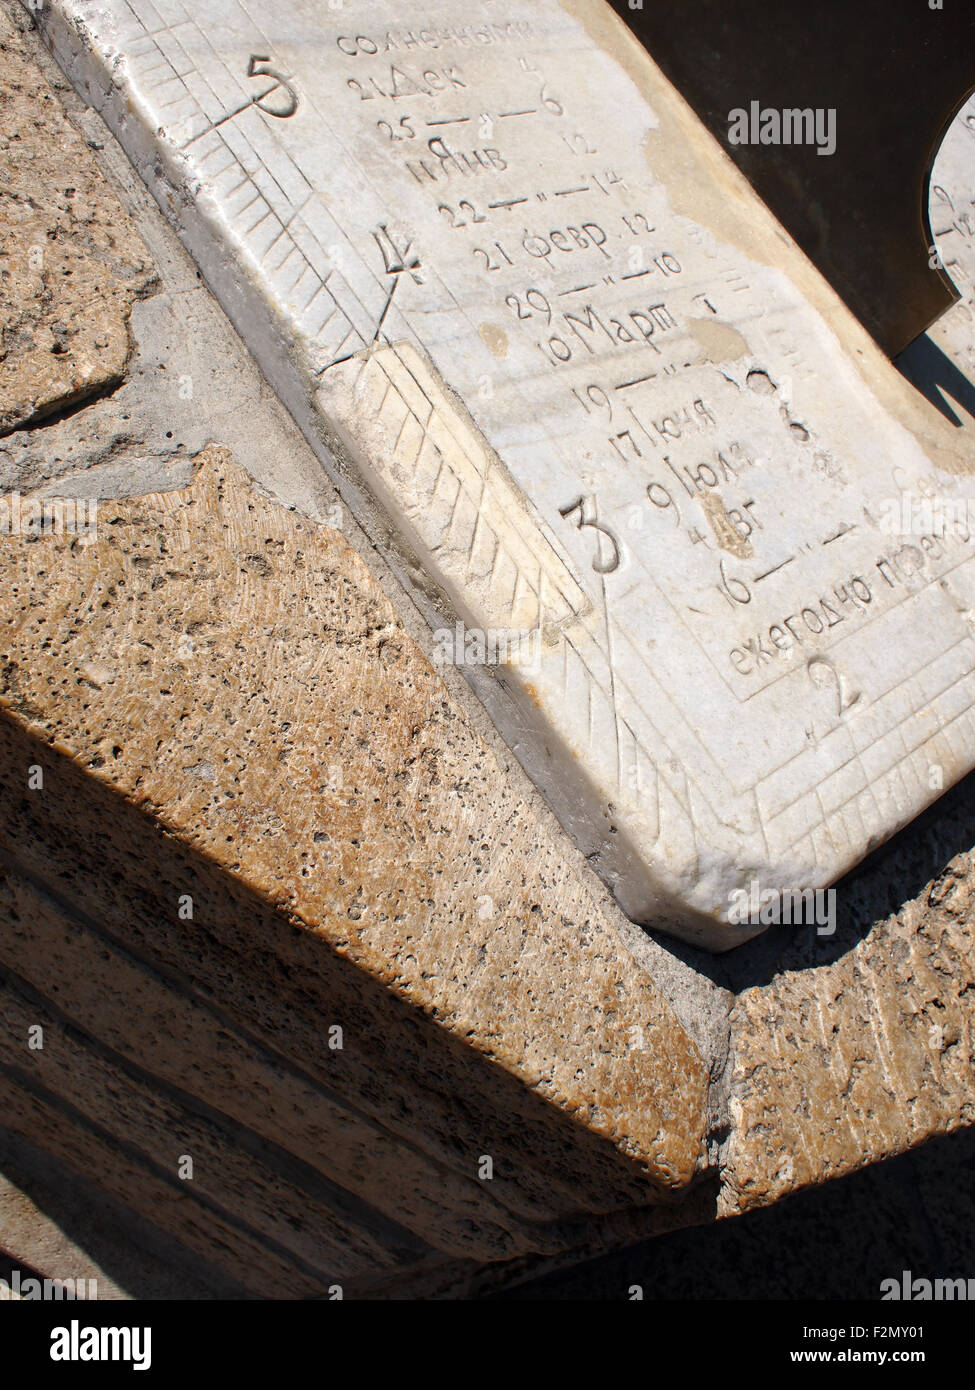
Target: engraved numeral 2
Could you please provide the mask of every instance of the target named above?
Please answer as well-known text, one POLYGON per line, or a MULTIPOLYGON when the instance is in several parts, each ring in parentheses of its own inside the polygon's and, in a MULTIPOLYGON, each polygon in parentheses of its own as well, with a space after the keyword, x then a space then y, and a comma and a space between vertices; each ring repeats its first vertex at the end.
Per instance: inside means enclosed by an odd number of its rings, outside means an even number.
MULTIPOLYGON (((492 259, 492 253, 482 248, 474 248, 473 253, 475 257, 479 256, 484 258, 484 269, 489 272, 502 269, 501 263, 492 259)), ((508 265, 513 265, 513 262, 499 242, 492 243, 508 265)))
MULTIPOLYGON (((464 200, 459 203, 460 212, 467 215, 472 223, 481 223, 488 220, 486 216, 478 211, 469 201, 464 200)), ((452 207, 446 204, 441 204, 438 208, 438 212, 447 214, 451 228, 460 228, 468 225, 468 222, 458 215, 452 207)))
POLYGON ((842 676, 830 661, 820 656, 809 661, 807 668, 810 678, 818 687, 833 687, 837 700, 837 713, 840 717, 861 699, 861 692, 850 693, 842 676))

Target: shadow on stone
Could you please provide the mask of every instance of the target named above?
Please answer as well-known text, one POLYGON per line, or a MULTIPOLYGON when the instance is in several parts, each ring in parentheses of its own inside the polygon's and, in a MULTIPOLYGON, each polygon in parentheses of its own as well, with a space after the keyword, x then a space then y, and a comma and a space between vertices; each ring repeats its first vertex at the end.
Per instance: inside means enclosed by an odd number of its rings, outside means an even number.
POLYGON ((963 422, 949 404, 949 397, 975 421, 975 385, 937 345, 926 333, 922 333, 893 361, 904 377, 955 427, 962 428, 963 422))
POLYGON ((522 1300, 627 1300, 638 1285, 644 1300, 880 1300, 882 1280, 910 1271, 915 1278, 970 1278, 975 1259, 975 1132, 970 1129, 927 1143, 923 1148, 783 1200, 773 1206, 705 1228, 679 1231, 521 1286, 499 1297, 522 1300))
POLYGON ((33 1078, 29 1051, 0 1065, 5 1126, 83 1177, 94 1171, 113 1198, 178 1240, 204 1232, 192 1252, 265 1297, 323 1297, 334 1279, 354 1291, 427 1277, 432 1294, 470 1283, 483 1265, 596 1250, 714 1215, 713 1183, 672 1194, 650 1184, 639 1163, 456 1038, 273 905, 163 829, 157 820, 4 717, 0 722, 0 764, 4 786, 0 825, 3 889, 0 981, 15 1000, 45 1004, 69 1051, 87 1052, 93 1073, 108 1074, 109 1109, 92 1116, 87 1081, 73 1092, 33 1078), (321 1231, 321 1252, 296 1261, 296 1286, 275 1291, 272 1274, 241 1266, 243 1250, 265 1250, 272 1267, 285 1269, 295 1237, 274 1203, 274 1173, 291 1194, 306 1192, 316 1211, 333 1210, 337 1232, 321 1231), (186 1140, 173 1132, 171 1155, 160 1156, 159 1129, 134 1115, 126 1095, 204 1136, 212 1152, 245 1159, 243 1182, 209 1162, 206 1183, 179 1181, 174 1160, 186 1140), (253 1071, 257 1055, 269 1078, 243 1098, 231 1085, 234 1046, 253 1071), (42 905, 51 947, 42 962, 22 910, 24 900, 42 905), (45 796, 26 792, 26 767, 43 767, 45 796), (347 1270, 339 1268, 343 1232, 353 1232, 358 1249, 347 1270), (68 958, 86 971, 82 993, 67 987, 68 958), (326 1037, 335 1021, 345 1030, 343 1050, 330 1053, 326 1037), (185 894, 193 899, 193 920, 179 921, 174 907, 185 894), (493 1181, 479 1181, 478 1163, 485 1153, 493 1159, 493 1181), (183 1039, 186 1019, 203 1018, 203 1033, 183 1039), (273 1178, 263 1186, 246 1175, 248 1162, 273 1178), (140 984, 124 1012, 121 980, 140 984), (171 1030, 159 1031, 168 998, 174 1013, 171 1030), (200 1036, 213 1039, 214 1057, 200 1055, 200 1036), (376 1251, 374 1270, 363 1269, 363 1250, 376 1251), (27 885, 18 900, 10 884, 27 885))
MULTIPOLYGON (((99 1299, 108 1295, 98 1271, 109 1271, 117 1288, 133 1299, 166 1300, 247 1299, 257 1297, 216 1269, 207 1266, 133 1211, 111 1200, 89 1182, 18 1135, 0 1126, 0 1161, 5 1176, 76 1245, 86 1260, 85 1269, 74 1265, 39 1270, 8 1254, 0 1254, 0 1277, 9 1282, 14 1269, 24 1278, 95 1279, 99 1299)), ((11 1233, 5 1222, 4 1239, 10 1241, 11 1233)), ((34 1244, 37 1232, 27 1233, 34 1244)))

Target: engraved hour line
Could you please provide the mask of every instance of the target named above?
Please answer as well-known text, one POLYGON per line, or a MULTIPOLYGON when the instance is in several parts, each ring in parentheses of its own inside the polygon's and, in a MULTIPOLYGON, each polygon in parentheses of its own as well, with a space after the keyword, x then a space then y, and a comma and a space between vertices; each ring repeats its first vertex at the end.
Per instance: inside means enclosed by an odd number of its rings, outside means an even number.
POLYGON ((614 389, 620 391, 644 384, 647 382, 656 378, 657 373, 649 373, 648 375, 635 379, 617 384, 614 389))
POLYGON ((770 569, 752 579, 752 583, 756 584, 776 573, 783 568, 794 561, 796 557, 792 556, 770 569))
POLYGON ((180 148, 184 150, 196 141, 252 107, 256 106, 266 114, 283 120, 295 114, 298 104, 298 97, 291 83, 293 75, 285 75, 270 67, 260 68, 255 65, 270 63, 269 57, 251 54, 246 76, 265 76, 275 78, 273 85, 260 94, 254 96, 242 105, 226 114, 186 141, 180 148), (289 101, 288 109, 279 111, 263 106, 264 100, 282 88, 287 93, 289 101))
MULTIPOLYGON (((388 231, 387 227, 384 223, 373 236, 383 257, 386 274, 395 276, 388 292, 384 306, 379 317, 372 341, 373 346, 377 343, 394 296, 403 274, 409 272, 415 281, 422 283, 417 273, 421 267, 417 256, 407 261, 412 243, 408 243, 401 257, 397 254, 397 258, 391 263, 386 244, 396 250, 388 231)), ((320 376, 333 367, 350 360, 357 355, 357 350, 334 359, 314 372, 314 376, 320 376)))
POLYGON ((620 717, 616 685, 616 664, 614 660, 613 639, 613 626, 610 616, 606 577, 607 570, 599 570, 606 644, 606 652, 609 672, 610 698, 612 710, 616 750, 617 784, 622 789, 623 781, 622 748, 620 733, 620 717))
POLYGON ((391 305, 396 289, 400 282, 400 277, 397 275, 388 293, 387 299, 378 321, 375 333, 373 339, 373 343, 377 342, 389 309, 391 305))
POLYGON ((237 108, 227 113, 216 121, 210 124, 197 134, 189 138, 179 149, 184 150, 196 141, 215 130, 230 120, 248 110, 253 106, 257 106, 267 114, 281 118, 285 118, 288 113, 270 111, 259 105, 262 100, 278 89, 281 83, 276 83, 261 95, 256 96, 237 108))
MULTIPOLYGON (((640 747, 644 749, 653 741, 655 726, 651 714, 641 702, 647 696, 644 689, 636 689, 627 683, 620 667, 616 671, 616 683, 623 691, 639 716, 639 721, 648 734, 647 738, 638 738, 635 727, 636 721, 621 720, 640 747)), ((693 742, 704 762, 716 772, 717 765, 711 752, 701 740, 700 734, 686 719, 677 705, 672 705, 685 735, 693 742)), ((688 772, 685 766, 683 773, 686 783, 690 783, 704 803, 715 810, 708 793, 709 789, 703 777, 688 772)), ((627 645, 634 654, 638 651, 632 635, 623 624, 615 624, 614 633, 620 643, 627 645)), ((683 625, 689 641, 699 650, 703 661, 712 662, 708 654, 698 641, 692 629, 683 625)), ((680 800, 677 789, 658 766, 658 778, 680 800)), ((567 632, 564 640, 582 662, 582 656, 567 632)), ((605 690, 590 670, 588 674, 598 689, 605 690)), ((672 704, 666 692, 661 689, 660 696, 672 704)), ((662 595, 668 607, 672 607, 668 596, 662 595)), ((658 587, 652 575, 647 572, 654 587, 658 587)), ((728 685, 729 693, 741 699, 728 685)), ((723 674, 719 672, 719 677, 723 680, 723 674)))

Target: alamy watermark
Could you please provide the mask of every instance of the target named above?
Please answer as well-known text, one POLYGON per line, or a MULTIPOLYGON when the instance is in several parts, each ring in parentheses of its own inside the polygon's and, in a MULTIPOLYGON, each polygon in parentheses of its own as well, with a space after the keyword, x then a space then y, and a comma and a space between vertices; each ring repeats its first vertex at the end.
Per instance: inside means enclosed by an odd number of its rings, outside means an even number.
POLYGON ((526 630, 469 628, 459 621, 451 628, 435 629, 433 660, 436 665, 479 666, 511 666, 531 672, 538 672, 541 662, 541 629, 526 630))
POLYGON ((899 1277, 888 1277, 881 1281, 881 1301, 962 1301, 975 1300, 975 1278, 914 1278, 909 1270, 904 1270, 899 1277))
POLYGON ((735 108, 728 113, 729 131, 728 142, 735 145, 816 145, 818 155, 832 155, 836 148, 836 108, 763 108, 758 100, 752 100, 748 108, 735 108))
POLYGON ((815 926, 819 936, 832 936, 836 928, 836 893, 834 889, 784 889, 763 887, 757 878, 752 878, 747 888, 733 889, 729 895, 728 921, 732 924, 766 927, 772 925, 815 926))
POLYGON ((22 497, 18 491, 0 496, 0 536, 31 536, 74 535, 93 541, 97 534, 97 499, 64 497, 22 497))
POLYGON ((80 1300, 91 1301, 97 1299, 97 1280, 93 1278, 63 1279, 40 1278, 32 1275, 25 1276, 19 1268, 14 1268, 8 1279, 0 1277, 0 1301, 69 1301, 80 1300))
POLYGON ((123 1361, 132 1363, 132 1370, 139 1371, 151 1369, 151 1327, 111 1326, 87 1326, 74 1319, 66 1326, 56 1326, 51 1331, 50 1359, 54 1361, 85 1362, 123 1361))
POLYGON ((919 496, 906 489, 899 496, 884 498, 879 502, 878 521, 881 531, 890 535, 911 535, 943 538, 948 536, 967 541, 975 534, 975 498, 948 496, 937 493, 919 496))

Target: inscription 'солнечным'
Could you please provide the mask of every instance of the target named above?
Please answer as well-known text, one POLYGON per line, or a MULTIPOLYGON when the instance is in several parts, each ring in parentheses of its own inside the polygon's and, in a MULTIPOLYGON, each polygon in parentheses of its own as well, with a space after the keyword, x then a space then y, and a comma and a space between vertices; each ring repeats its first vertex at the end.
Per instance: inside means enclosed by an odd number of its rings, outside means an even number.
POLYGON ((930 484, 960 496, 961 482, 934 469, 918 440, 873 395, 853 353, 802 290, 812 273, 605 6, 595 0, 432 0, 407 28, 393 0, 334 8, 301 0, 214 0, 203 13, 179 0, 59 0, 34 9, 62 66, 105 115, 369 532, 394 537, 393 562, 453 651, 475 652, 466 671, 529 773, 632 916, 722 950, 761 928, 728 920, 735 894, 756 879, 776 892, 824 887, 971 766, 975 539, 960 527, 916 535, 885 525, 885 503, 930 484))

